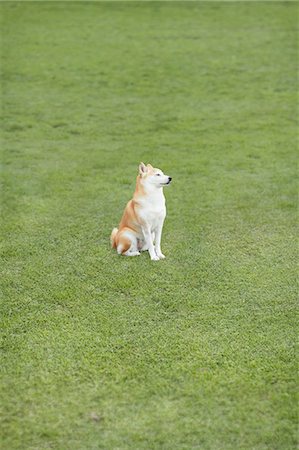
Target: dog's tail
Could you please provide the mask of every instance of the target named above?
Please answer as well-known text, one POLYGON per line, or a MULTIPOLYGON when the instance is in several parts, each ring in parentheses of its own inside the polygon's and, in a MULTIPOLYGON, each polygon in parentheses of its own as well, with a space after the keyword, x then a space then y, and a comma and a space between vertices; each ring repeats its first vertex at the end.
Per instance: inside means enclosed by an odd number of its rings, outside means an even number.
POLYGON ((114 228, 112 231, 110 238, 111 243, 111 247, 114 248, 116 248, 116 244, 115 239, 118 232, 118 228, 114 228))

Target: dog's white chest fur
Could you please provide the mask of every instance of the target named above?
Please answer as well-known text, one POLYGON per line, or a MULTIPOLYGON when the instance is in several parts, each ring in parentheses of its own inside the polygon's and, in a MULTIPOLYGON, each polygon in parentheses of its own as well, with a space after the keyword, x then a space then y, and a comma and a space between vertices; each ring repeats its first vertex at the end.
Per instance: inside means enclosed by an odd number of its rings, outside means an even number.
POLYGON ((152 193, 142 200, 140 210, 140 216, 150 227, 152 231, 155 231, 163 221, 165 219, 166 213, 165 198, 162 190, 157 191, 159 192, 152 193))

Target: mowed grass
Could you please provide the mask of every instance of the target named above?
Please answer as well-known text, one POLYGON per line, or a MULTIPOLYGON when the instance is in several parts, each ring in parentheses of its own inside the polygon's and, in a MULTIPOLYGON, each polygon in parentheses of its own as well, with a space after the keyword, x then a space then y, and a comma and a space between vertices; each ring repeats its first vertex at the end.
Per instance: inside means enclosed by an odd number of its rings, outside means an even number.
POLYGON ((296 447, 297 404, 295 396, 296 374, 295 332, 296 272, 296 47, 297 3, 264 2, 232 3, 186 2, 180 3, 2 2, 2 94, 3 130, 2 215, 2 293, 2 448, 6 450, 176 449, 229 450, 290 450, 296 447), (140 160, 161 168, 174 179, 166 192, 168 213, 161 244, 167 260, 152 263, 147 252, 136 258, 119 257, 110 248, 109 237, 133 191, 140 160))

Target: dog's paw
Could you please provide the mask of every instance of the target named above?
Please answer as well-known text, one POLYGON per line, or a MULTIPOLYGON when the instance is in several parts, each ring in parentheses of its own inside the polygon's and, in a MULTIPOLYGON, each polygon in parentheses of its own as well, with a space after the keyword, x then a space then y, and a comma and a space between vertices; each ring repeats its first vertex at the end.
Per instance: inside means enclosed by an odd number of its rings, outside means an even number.
POLYGON ((156 255, 155 254, 152 258, 151 256, 151 260, 154 261, 159 261, 160 258, 156 255))
POLYGON ((157 254, 157 255, 159 259, 165 259, 166 258, 164 254, 161 253, 157 254))
POLYGON ((131 256, 129 257, 138 256, 140 255, 140 252, 138 251, 127 251, 127 252, 123 254, 126 256, 131 256))

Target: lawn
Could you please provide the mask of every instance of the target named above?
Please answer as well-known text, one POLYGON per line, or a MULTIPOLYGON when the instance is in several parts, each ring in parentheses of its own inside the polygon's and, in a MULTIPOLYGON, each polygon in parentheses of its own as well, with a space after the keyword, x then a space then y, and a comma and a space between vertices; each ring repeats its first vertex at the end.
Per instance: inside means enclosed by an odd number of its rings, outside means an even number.
POLYGON ((298 2, 1 2, 2 140, 2 240, 1 367, 2 449, 7 450, 161 450, 292 450, 296 448, 297 403, 296 398, 296 249, 297 41, 296 33, 298 2), (172 185, 165 191, 168 212, 161 243, 165 261, 151 262, 147 252, 136 258, 119 257, 110 247, 109 238, 132 194, 140 161, 149 162, 173 177, 172 185))

